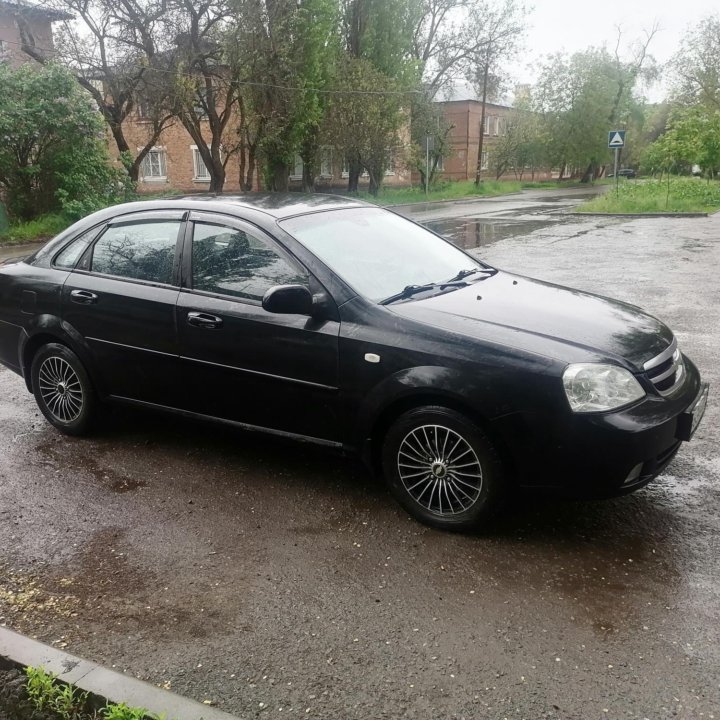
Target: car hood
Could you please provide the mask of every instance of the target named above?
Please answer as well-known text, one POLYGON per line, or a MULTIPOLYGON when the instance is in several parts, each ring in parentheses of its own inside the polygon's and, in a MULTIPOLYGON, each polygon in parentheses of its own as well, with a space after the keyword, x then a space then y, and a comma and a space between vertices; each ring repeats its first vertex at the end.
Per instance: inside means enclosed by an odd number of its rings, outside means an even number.
POLYGON ((513 344, 531 352, 548 353, 548 348, 559 343, 608 357, 623 359, 638 371, 642 370, 643 363, 659 354, 671 344, 674 336, 666 325, 635 306, 596 295, 505 272, 500 272, 484 280, 477 281, 459 290, 390 306, 395 313, 410 319, 480 339, 497 339, 497 329, 503 328, 512 332, 513 344))

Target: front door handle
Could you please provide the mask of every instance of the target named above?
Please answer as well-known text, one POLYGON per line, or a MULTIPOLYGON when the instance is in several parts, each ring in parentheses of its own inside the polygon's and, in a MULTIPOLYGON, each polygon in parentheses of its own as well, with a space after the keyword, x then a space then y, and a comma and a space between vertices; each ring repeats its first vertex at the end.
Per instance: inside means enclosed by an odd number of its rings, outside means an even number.
POLYGON ((207 329, 217 329, 222 327, 224 321, 219 317, 205 313, 192 311, 187 314, 187 321, 190 325, 207 329))
POLYGON ((98 295, 92 292, 84 290, 77 289, 71 291, 70 296, 72 301, 79 304, 95 304, 98 300, 98 295))

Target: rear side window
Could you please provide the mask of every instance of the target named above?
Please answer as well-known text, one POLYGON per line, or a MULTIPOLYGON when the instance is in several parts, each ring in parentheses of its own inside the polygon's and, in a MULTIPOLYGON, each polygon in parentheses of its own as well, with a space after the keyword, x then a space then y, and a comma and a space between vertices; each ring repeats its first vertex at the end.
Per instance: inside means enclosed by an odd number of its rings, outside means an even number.
POLYGON ((93 250, 91 266, 91 272, 119 277, 172 285, 176 244, 181 224, 180 220, 164 220, 146 221, 111 226, 96 243, 93 250))

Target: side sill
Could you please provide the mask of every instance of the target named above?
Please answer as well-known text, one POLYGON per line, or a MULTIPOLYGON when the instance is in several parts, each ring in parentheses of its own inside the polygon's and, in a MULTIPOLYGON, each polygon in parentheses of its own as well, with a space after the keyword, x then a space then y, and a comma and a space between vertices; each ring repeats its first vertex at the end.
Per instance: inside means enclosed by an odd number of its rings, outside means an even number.
POLYGON ((172 407, 114 395, 109 395, 108 400, 114 402, 157 410, 192 419, 218 423, 251 432, 259 432, 297 441, 323 446, 344 451, 348 449, 343 443, 265 427, 254 425, 180 409, 172 407))

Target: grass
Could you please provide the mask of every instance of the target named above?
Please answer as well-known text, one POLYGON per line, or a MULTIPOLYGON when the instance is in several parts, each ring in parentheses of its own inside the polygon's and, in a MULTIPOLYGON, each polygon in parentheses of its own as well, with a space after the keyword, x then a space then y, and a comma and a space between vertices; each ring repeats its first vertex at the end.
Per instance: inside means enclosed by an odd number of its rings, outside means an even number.
POLYGON ((143 709, 130 707, 124 704, 108 703, 98 710, 94 708, 88 693, 79 691, 71 686, 57 681, 55 676, 38 667, 27 667, 25 671, 27 679, 26 689, 29 700, 37 711, 61 720, 135 720, 160 719, 143 709))
POLYGON ((398 188, 390 187, 383 188, 378 196, 374 197, 365 191, 358 193, 361 198, 380 205, 392 205, 430 201, 455 200, 478 197, 492 197, 517 192, 526 189, 556 189, 574 187, 577 183, 566 181, 549 180, 545 181, 484 180, 477 187, 471 179, 467 181, 447 181, 438 183, 431 187, 427 197, 423 186, 419 186, 398 188))
POLYGON ((71 222, 61 214, 48 214, 30 221, 13 223, 8 229, 0 233, 0 244, 18 244, 48 239, 54 236, 69 226, 71 222))
POLYGON ((673 177, 669 179, 655 180, 656 179, 638 180, 621 179, 617 195, 613 187, 603 195, 587 202, 577 208, 577 212, 631 214, 672 213, 701 213, 712 212, 720 209, 720 182, 714 181, 708 182, 699 178, 673 177))

